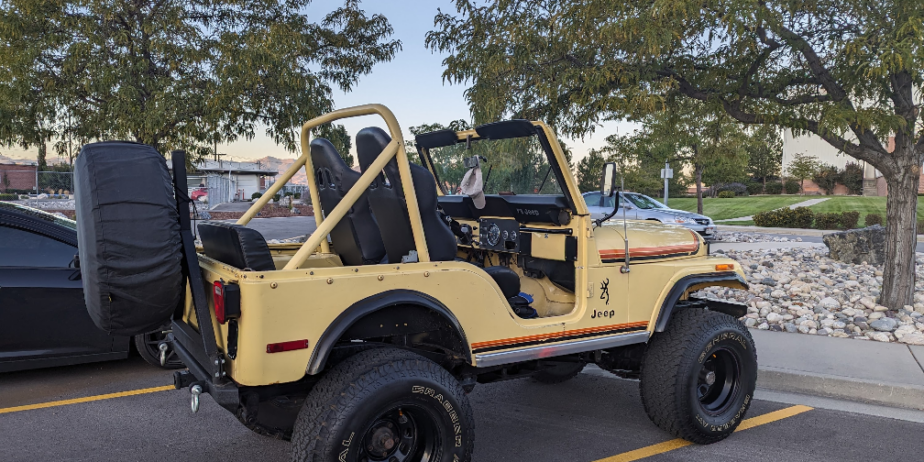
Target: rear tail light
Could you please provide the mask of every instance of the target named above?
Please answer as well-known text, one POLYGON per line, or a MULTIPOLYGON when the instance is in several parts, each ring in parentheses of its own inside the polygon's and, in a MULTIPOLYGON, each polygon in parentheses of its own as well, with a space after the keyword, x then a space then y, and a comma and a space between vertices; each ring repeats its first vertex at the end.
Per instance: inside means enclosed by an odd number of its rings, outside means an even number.
POLYGON ((215 281, 213 285, 213 293, 214 309, 216 317, 219 323, 222 324, 226 323, 224 297, 224 287, 221 281, 215 281))
POLYGON ((213 283, 213 293, 214 309, 216 318, 220 324, 224 324, 228 319, 240 317, 241 312, 240 305, 240 287, 236 284, 225 284, 220 280, 213 283))
POLYGON ((267 353, 275 353, 295 350, 302 349, 307 349, 310 341, 306 340, 300 340, 277 343, 272 344, 268 344, 266 349, 267 353))

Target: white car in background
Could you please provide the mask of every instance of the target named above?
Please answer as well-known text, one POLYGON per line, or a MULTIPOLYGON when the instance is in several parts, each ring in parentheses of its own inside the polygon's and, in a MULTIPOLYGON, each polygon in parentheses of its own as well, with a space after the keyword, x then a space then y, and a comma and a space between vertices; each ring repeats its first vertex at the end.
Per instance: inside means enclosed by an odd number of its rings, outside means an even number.
MULTIPOLYGON (((620 209, 612 219, 621 219, 623 215, 623 206, 625 206, 626 219, 649 220, 669 224, 685 226, 709 239, 713 238, 717 229, 715 224, 711 218, 694 213, 670 208, 658 201, 646 195, 632 192, 620 192, 620 209)), ((614 208, 616 196, 603 198, 600 192, 587 192, 582 195, 594 220, 607 216, 614 208)))

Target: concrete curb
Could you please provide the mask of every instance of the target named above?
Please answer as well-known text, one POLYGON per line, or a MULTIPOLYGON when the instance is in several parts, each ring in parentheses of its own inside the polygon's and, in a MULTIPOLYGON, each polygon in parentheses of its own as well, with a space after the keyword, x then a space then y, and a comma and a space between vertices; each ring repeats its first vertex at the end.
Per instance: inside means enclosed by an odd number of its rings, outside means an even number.
MULTIPOLYGON (((780 234, 800 236, 811 236, 820 237, 826 234, 830 234, 839 231, 835 230, 823 230, 792 228, 778 228, 768 227, 746 226, 724 225, 717 223, 717 227, 718 231, 746 232, 750 232, 766 234, 780 234)), ((924 242, 924 235, 917 235, 917 242, 924 242)))
POLYGON ((849 401, 919 410, 924 410, 924 387, 907 384, 897 384, 886 382, 879 382, 821 374, 767 367, 759 367, 757 384, 758 388, 773 391, 795 393, 841 399, 849 401))

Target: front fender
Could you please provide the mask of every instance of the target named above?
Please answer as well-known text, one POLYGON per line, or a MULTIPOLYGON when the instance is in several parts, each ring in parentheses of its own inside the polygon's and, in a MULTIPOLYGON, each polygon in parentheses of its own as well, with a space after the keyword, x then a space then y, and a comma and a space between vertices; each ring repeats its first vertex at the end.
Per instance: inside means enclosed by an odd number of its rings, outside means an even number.
POLYGON ((659 313, 655 326, 655 332, 663 332, 672 317, 675 306, 684 294, 711 286, 722 286, 747 290, 749 287, 743 276, 736 272, 732 271, 726 272, 704 273, 685 276, 677 281, 663 301, 659 313))

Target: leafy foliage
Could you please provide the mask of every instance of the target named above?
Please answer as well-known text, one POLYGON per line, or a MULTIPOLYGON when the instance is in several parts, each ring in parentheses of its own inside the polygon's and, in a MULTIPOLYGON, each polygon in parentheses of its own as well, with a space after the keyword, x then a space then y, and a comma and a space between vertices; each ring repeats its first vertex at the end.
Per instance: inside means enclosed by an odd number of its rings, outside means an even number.
POLYGON ((847 163, 840 175, 840 182, 844 184, 850 194, 859 195, 863 193, 863 186, 864 172, 862 167, 856 163, 847 163))
POLYGON ((750 131, 745 148, 748 157, 747 170, 754 180, 764 182, 772 178, 779 177, 782 164, 782 138, 777 128, 771 125, 760 125, 750 131))
POLYGON ((792 180, 788 180, 783 183, 784 190, 786 194, 795 194, 799 193, 802 187, 800 183, 792 180))
POLYGON ((761 194, 764 187, 762 183, 753 182, 749 182, 746 184, 747 194, 752 195, 761 194))
POLYGON ((865 226, 868 227, 876 225, 882 225, 883 223, 881 215, 877 214, 869 213, 871 214, 867 214, 864 220, 865 226))
POLYGON ((59 139, 68 152, 90 139, 125 138, 153 145, 162 152, 182 148, 199 155, 211 154, 213 143, 253 137, 258 128, 291 151, 296 149, 299 124, 333 108, 332 87, 349 90, 361 75, 367 74, 375 63, 391 59, 400 48, 400 42, 388 39, 393 29, 383 15, 366 16, 356 0, 349 0, 316 23, 304 12, 311 0, 142 0, 130 2, 105 0, 67 1, 11 0, 0 2, 0 100, 0 143, 26 146, 39 145, 41 152, 48 140, 59 139))
POLYGON ((841 214, 837 213, 818 213, 815 217, 815 227, 819 229, 826 230, 830 230, 837 229, 841 222, 841 214))
MULTIPOLYGON (((787 167, 786 171, 789 176, 799 181, 799 187, 802 189, 805 179, 814 177, 822 165, 818 162, 817 157, 804 154, 805 153, 797 153, 787 167)), ((788 189, 786 193, 790 193, 788 189)), ((799 191, 797 189, 794 193, 799 191)))
POLYGON ((796 134, 812 133, 839 150, 880 170, 889 184, 890 241, 884 275, 882 304, 897 307, 912 302, 915 274, 906 270, 912 266, 915 243, 901 235, 914 225, 920 167, 924 162, 923 114, 914 98, 924 90, 924 3, 919 0, 689 0, 655 1, 596 0, 569 2, 553 0, 479 2, 475 0, 455 0, 456 14, 440 12, 425 42, 431 49, 446 53, 444 79, 471 85, 465 93, 477 122, 509 115, 546 119, 565 133, 576 135, 592 132, 601 121, 642 117, 663 110, 672 96, 681 95, 747 124, 768 124, 790 129, 796 134), (888 149, 894 135, 894 149, 888 149))
POLYGON ((765 189, 767 194, 781 194, 784 188, 782 182, 772 182, 767 184, 765 189))
POLYGON ((840 225, 845 229, 856 229, 859 219, 859 215, 860 215, 858 211, 846 211, 841 213, 840 221, 840 225))
POLYGON ((813 220, 816 216, 811 209, 804 207, 798 207, 794 209, 786 208, 758 213, 753 216, 754 225, 764 227, 807 228, 811 228, 813 220))
POLYGON ((841 174, 836 167, 828 165, 822 165, 815 173, 812 178, 817 185, 829 195, 833 194, 835 187, 841 180, 841 174))
POLYGON ((581 192, 595 191, 600 189, 601 172, 606 161, 600 151, 594 149, 589 151, 588 155, 578 162, 576 172, 578 187, 581 192))
POLYGON ((725 190, 718 193, 718 198, 734 198, 736 195, 734 191, 729 190, 725 190))

